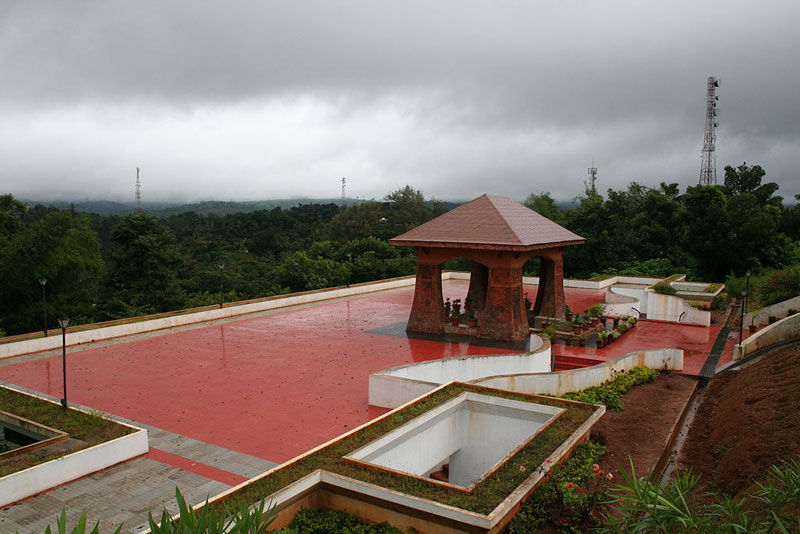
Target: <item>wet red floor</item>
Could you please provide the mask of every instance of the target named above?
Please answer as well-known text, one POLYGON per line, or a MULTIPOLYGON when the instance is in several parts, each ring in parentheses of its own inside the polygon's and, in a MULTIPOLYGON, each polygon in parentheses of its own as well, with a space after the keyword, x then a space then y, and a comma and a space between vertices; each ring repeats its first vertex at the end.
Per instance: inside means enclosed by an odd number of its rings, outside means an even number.
MULTIPOLYGON (((699 375, 708 355, 722 327, 715 325, 710 327, 690 326, 646 320, 640 320, 635 327, 614 343, 601 349, 571 345, 558 344, 554 346, 554 355, 561 356, 578 357, 606 361, 634 351, 665 348, 678 348, 684 350, 684 374, 699 375)), ((731 361, 733 346, 736 341, 730 335, 717 366, 731 361)))
MULTIPOLYGON (((495 348, 410 339, 366 332, 406 321, 413 296, 413 287, 334 302, 75 352, 68 355, 69 395, 76 402, 199 440, 276 462, 283 462, 384 412, 367 406, 369 374, 389 367, 438 358, 509 352, 495 348)), ((695 375, 719 330, 645 322, 612 347, 591 353, 592 349, 562 346, 556 352, 608 359, 641 348, 677 346, 697 355, 687 371, 695 375)), ((61 364, 59 356, 0 367, 0 379, 56 396, 61 396, 61 364)), ((566 289, 567 301, 573 310, 580 311, 603 299, 603 292, 566 289)), ((463 299, 468 285, 464 280, 445 283, 445 296, 463 299)), ((528 293, 535 295, 535 286, 528 293)))

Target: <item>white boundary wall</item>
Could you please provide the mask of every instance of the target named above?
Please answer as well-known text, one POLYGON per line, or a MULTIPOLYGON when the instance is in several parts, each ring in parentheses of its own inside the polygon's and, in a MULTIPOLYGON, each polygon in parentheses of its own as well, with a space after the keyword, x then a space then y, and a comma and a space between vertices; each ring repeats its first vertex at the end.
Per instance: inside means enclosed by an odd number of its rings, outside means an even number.
POLYGON ((733 360, 740 360, 752 353, 759 350, 781 342, 800 338, 800 313, 799 313, 780 320, 747 337, 742 343, 734 346, 733 356, 733 360))
POLYGON ((147 453, 149 449, 147 431, 117 421, 113 421, 117 424, 134 428, 135 432, 61 457, 0 478, 0 507, 8 504, 106 468, 121 462, 147 453))
MULTIPOLYGON (((194 312, 179 315, 75 332, 68 332, 66 338, 67 346, 71 346, 166 329, 287 307, 318 302, 326 300, 359 295, 415 285, 415 276, 382 282, 368 283, 362 285, 290 295, 262 301, 224 307, 224 308, 194 312)), ((62 344, 62 336, 50 336, 0 345, 0 359, 13 356, 61 348, 62 344)), ((443 280, 450 279, 449 273, 443 273, 443 280)))
POLYGON ((536 347, 532 352, 524 353, 471 356, 442 359, 395 367, 369 375, 369 404, 386 408, 395 408, 435 389, 441 385, 452 381, 469 382, 482 377, 504 374, 547 373, 551 367, 551 348, 549 342, 544 342, 539 336, 531 335, 531 345, 536 347))
POLYGON ((799 296, 762 308, 756 311, 745 314, 744 324, 747 326, 753 324, 757 325, 767 323, 769 315, 770 316, 778 317, 787 314, 790 309, 795 310, 800 310, 800 296, 799 296))
POLYGON ((477 385, 529 394, 561 395, 599 385, 614 377, 615 373, 623 370, 627 371, 636 367, 647 367, 660 370, 664 369, 679 371, 683 369, 684 350, 676 349, 658 349, 631 353, 590 367, 549 373, 508 375, 485 377, 471 382, 477 385))

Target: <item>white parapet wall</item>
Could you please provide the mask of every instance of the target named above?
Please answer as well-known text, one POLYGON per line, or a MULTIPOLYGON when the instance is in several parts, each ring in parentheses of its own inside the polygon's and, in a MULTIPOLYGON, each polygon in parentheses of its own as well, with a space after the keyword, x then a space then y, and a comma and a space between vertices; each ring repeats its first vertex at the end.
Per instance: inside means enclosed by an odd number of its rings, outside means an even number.
POLYGON ((137 429, 133 433, 90 447, 0 478, 0 506, 4 506, 54 487, 149 452, 147 430, 137 429))
MULTIPOLYGON (((235 305, 227 305, 223 308, 186 313, 141 321, 71 332, 66 335, 66 346, 71 346, 139 334, 272 310, 287 307, 312 303, 344 297, 348 297, 414 285, 415 277, 411 276, 384 281, 360 284, 345 288, 338 288, 293 294, 235 305)), ((62 336, 51 336, 0 344, 0 359, 19 355, 62 348, 62 336)), ((450 278, 451 272, 446 272, 442 274, 445 280, 450 278)))
POLYGON ((375 373, 369 376, 369 404, 386 408, 394 408, 433 390, 441 385, 452 381, 469 382, 482 377, 503 374, 548 372, 551 368, 551 348, 549 342, 536 335, 531 335, 531 351, 526 353, 472 356, 441 359, 400 366, 375 373))
POLYGON ((471 382, 483 386, 529 394, 543 394, 559 396, 569 392, 580 391, 600 384, 614 377, 617 373, 639 367, 646 367, 662 370, 682 370, 684 354, 681 349, 658 349, 630 353, 608 361, 589 367, 549 373, 525 374, 510 374, 486 377, 471 382))
POLYGON ((787 315, 791 309, 795 311, 800 310, 800 295, 799 296, 774 304, 746 314, 744 320, 744 326, 764 324, 768 322, 769 317, 773 317, 780 318, 787 315))
POLYGON ((776 322, 749 336, 739 344, 735 345, 732 358, 734 361, 740 360, 757 351, 785 341, 800 339, 800 314, 796 314, 787 317, 776 322))

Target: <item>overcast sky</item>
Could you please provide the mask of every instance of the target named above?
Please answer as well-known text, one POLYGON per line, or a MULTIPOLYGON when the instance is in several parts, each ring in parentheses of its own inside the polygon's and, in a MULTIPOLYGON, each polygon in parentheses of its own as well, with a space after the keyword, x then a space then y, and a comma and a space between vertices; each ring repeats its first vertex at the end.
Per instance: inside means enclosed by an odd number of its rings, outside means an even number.
POLYGON ((797 168, 800 151, 800 1, 494 1, 287 1, 65 1, 5 0, 0 5, 0 192, 23 198, 133 200, 136 166, 142 168, 143 198, 150 201, 245 200, 292 197, 336 197, 346 176, 348 197, 377 198, 408 183, 440 199, 469 199, 486 192, 520 199, 545 190, 566 201, 581 193, 587 170, 594 157, 600 190, 625 188, 632 179, 653 187, 664 181, 690 185, 698 183, 704 123, 706 78, 721 77, 717 155, 718 182, 726 164, 761 164, 787 199, 800 191, 797 168))

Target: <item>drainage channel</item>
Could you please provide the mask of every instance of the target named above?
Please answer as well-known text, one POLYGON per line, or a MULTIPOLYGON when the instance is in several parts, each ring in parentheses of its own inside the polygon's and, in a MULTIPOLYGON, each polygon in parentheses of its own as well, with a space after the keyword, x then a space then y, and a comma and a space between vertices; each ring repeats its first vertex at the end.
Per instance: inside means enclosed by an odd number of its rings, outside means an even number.
POLYGON ((695 395, 687 409, 681 426, 675 438, 668 457, 660 482, 662 486, 666 484, 674 472, 683 447, 688 436, 689 430, 693 422, 704 397, 706 391, 704 387, 698 387, 695 395))

